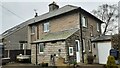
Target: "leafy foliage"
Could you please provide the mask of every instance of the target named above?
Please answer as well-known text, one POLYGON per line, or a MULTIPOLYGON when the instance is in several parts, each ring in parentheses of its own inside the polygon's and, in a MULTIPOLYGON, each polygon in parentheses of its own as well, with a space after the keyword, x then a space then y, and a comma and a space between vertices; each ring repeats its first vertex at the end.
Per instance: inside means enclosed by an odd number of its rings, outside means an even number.
POLYGON ((106 68, 118 68, 116 64, 115 63, 115 58, 112 56, 108 56, 107 65, 106 63, 106 68))

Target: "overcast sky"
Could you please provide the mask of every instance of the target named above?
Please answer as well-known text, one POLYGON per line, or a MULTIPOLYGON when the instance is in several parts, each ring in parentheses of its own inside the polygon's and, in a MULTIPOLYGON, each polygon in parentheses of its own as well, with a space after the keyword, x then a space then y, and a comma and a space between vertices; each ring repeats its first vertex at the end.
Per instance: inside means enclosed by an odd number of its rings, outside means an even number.
POLYGON ((34 9, 36 9, 39 15, 43 14, 48 12, 48 5, 54 1, 61 7, 69 4, 70 5, 78 6, 83 8, 84 9, 89 12, 93 10, 93 9, 97 9, 98 6, 106 3, 111 4, 117 4, 119 0, 97 0, 97 3, 96 0, 91 0, 93 1, 87 0, 73 0, 75 1, 71 0, 45 0, 47 1, 43 0, 16 0, 18 1, 14 0, 2 0, 0 3, 0 12, 1 10, 0 15, 0 34, 6 30, 15 26, 16 25, 17 25, 25 21, 34 17, 34 9))

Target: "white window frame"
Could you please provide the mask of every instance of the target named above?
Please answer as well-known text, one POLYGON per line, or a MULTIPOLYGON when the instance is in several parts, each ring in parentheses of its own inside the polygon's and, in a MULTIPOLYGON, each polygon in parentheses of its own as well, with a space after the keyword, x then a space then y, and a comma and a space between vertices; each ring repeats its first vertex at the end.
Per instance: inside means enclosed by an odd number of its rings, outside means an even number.
POLYGON ((24 51, 25 47, 25 44, 24 43, 20 43, 20 49, 23 49, 24 51), (22 45, 22 48, 21 47, 22 45))
POLYGON ((69 47, 69 55, 72 56, 74 55, 73 48, 74 47, 69 47), (71 51, 72 49, 72 53, 71 51))
POLYGON ((82 16, 82 25, 83 27, 87 27, 87 18, 84 16, 82 16))
POLYGON ((49 32, 49 22, 47 22, 42 25, 44 25, 43 28, 44 32, 49 32))
POLYGON ((100 31, 99 24, 98 22, 97 24, 97 31, 99 32, 100 31))
MULTIPOLYGON (((78 43, 77 46, 79 48, 80 48, 80 41, 78 40, 76 40, 74 41, 78 43)), ((79 51, 80 51, 80 49, 75 49, 79 51)))
POLYGON ((86 48, 85 39, 81 39, 83 40, 83 52, 85 52, 86 48))
POLYGON ((39 50, 39 54, 43 54, 44 52, 44 50, 45 46, 44 48, 45 43, 40 43, 38 44, 39 50), (42 53, 40 49, 41 49, 42 46, 43 47, 43 51, 42 53))

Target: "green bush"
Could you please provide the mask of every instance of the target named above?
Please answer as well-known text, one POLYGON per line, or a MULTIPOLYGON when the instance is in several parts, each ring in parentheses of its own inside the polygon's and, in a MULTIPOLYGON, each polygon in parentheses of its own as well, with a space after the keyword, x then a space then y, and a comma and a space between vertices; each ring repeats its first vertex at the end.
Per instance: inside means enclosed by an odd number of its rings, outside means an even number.
POLYGON ((106 63, 106 68, 118 68, 115 62, 115 58, 112 56, 108 56, 107 65, 106 63))

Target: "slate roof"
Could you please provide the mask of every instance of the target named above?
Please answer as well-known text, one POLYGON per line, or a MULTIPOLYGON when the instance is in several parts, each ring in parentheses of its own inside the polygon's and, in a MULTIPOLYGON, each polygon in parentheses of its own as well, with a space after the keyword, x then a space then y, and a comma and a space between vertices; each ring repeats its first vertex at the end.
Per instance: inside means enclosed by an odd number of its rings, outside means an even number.
MULTIPOLYGON (((94 16, 90 13, 86 11, 80 7, 75 6, 71 5, 67 5, 65 6, 64 6, 56 10, 54 10, 39 16, 32 19, 31 18, 31 23, 29 25, 36 23, 40 21, 42 21, 50 18, 55 17, 62 14, 72 11, 77 10, 81 10, 81 12, 85 13, 91 16, 95 19, 101 22, 102 23, 104 22, 94 16)), ((29 20, 29 22, 30 22, 30 21, 29 20)))
POLYGON ((102 35, 104 36, 99 36, 95 38, 94 37, 91 41, 93 42, 104 41, 110 41, 112 37, 111 35, 102 35))
POLYGON ((33 43, 37 43, 44 42, 53 41, 64 40, 71 36, 72 35, 77 31, 80 29, 75 28, 77 29, 73 29, 61 31, 52 33, 49 33, 43 36, 40 37, 42 38, 38 40, 33 42, 33 43))
POLYGON ((91 16, 95 19, 101 22, 102 24, 102 21, 91 14, 83 9, 79 7, 70 5, 65 5, 67 6, 64 6, 56 10, 52 11, 49 12, 34 18, 28 20, 10 29, 9 29, 3 33, 2 34, 4 37, 9 35, 22 28, 28 25, 30 25, 38 22, 41 21, 54 17, 55 17, 62 14, 72 11, 76 10, 80 10, 85 13, 86 13, 91 16))

